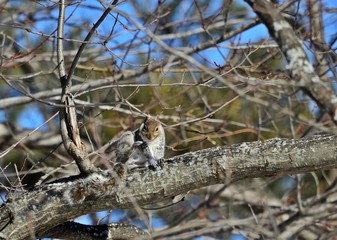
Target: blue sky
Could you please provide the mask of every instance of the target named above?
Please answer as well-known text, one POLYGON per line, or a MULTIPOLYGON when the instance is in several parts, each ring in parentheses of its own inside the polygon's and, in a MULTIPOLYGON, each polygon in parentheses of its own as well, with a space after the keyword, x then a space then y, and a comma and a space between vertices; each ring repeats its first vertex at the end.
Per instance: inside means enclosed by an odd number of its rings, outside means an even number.
MULTIPOLYGON (((76 22, 76 19, 83 18, 87 19, 89 26, 96 22, 101 13, 101 4, 97 1, 87 1, 92 6, 98 7, 97 9, 80 7, 76 9, 76 5, 67 8, 66 17, 67 17, 71 14, 70 22, 76 22)), ((19 115, 17 122, 21 127, 33 129, 42 124, 44 120, 44 116, 40 113, 38 108, 30 105, 27 105, 23 111, 19 115)), ((269 35, 267 29, 262 23, 257 26, 248 30, 240 36, 240 43, 243 44, 255 41, 269 35)), ((327 25, 326 32, 327 41, 329 41, 332 35, 336 33, 337 26, 336 25, 336 14, 332 13, 324 18, 326 27, 327 25)), ((223 58, 215 48, 211 48, 200 53, 199 55, 211 60, 221 65, 225 63, 223 58)), ((120 36, 109 43, 108 46, 113 46, 119 42, 125 42, 134 37, 135 32, 130 32, 124 29, 116 29, 120 36)), ((50 34, 52 30, 56 29, 56 20, 50 21, 40 21, 33 30, 38 31, 43 31, 50 34)), ((111 25, 114 20, 110 15, 102 24, 98 29, 98 33, 107 34, 111 29, 111 25)), ((135 15, 136 13, 129 2, 125 2, 117 7, 131 15, 135 15)), ((153 4, 148 4, 148 1, 143 0, 143 5, 146 10, 150 12, 154 10, 157 3, 153 4)), ((331 8, 337 8, 337 1, 327 1, 323 1, 323 6, 331 8)), ((185 1, 181 4, 182 8, 188 8, 192 1, 191 0, 185 1)), ((214 4, 209 8, 212 10, 219 8, 223 1, 219 1, 219 5, 214 4)), ((3 111, 0 111, 0 121, 4 121, 6 117, 3 111)), ((65 28, 66 38, 68 32, 72 30, 70 26, 65 28)), ((52 15, 56 18, 58 14, 57 10, 52 11, 52 15)), ((226 55, 228 51, 227 49, 221 48, 222 53, 226 55)), ((249 7, 244 1, 239 1, 240 4, 249 7)), ((310 58, 314 58, 308 50, 307 52, 310 58)), ((41 38, 33 34, 30 35, 34 38, 41 38)), ((121 16, 119 20, 127 24, 121 16)), ((229 41, 220 44, 223 45, 229 44, 229 41)), ((11 91, 14 96, 18 94, 11 91)), ((254 15, 252 12, 251 14, 252 18, 254 15)), ((119 53, 116 48, 116 53, 119 53)), ((214 64, 212 62, 208 64, 214 64)), ((156 54, 153 55, 155 58, 156 54)))

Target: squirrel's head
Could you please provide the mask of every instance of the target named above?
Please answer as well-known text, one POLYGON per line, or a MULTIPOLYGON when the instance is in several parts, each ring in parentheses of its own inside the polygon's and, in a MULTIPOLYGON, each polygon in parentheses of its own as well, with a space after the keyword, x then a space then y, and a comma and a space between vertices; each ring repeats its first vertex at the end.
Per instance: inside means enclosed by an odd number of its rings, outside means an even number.
POLYGON ((160 133, 160 129, 161 125, 159 122, 152 118, 146 118, 140 128, 142 135, 144 135, 147 139, 152 140, 153 140, 158 137, 160 133))

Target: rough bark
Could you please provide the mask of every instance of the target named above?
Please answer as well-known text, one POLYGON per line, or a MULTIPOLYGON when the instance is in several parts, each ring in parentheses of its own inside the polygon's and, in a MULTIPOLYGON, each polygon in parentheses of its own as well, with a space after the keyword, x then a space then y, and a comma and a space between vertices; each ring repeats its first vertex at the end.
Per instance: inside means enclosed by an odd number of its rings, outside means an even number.
POLYGON ((238 180, 257 177, 276 176, 335 168, 337 164, 337 137, 324 135, 306 139, 274 139, 263 142, 259 141, 206 149, 189 153, 165 160, 163 168, 157 171, 139 170, 128 173, 123 172, 123 168, 117 169, 117 173, 111 169, 100 173, 94 173, 85 178, 70 178, 63 181, 39 187, 10 196, 9 200, 0 207, 0 237, 11 239, 25 239, 31 237, 40 236, 43 232, 78 216, 92 212, 110 209, 124 209, 134 207, 135 202, 140 206, 161 201, 166 198, 195 189, 216 184, 233 182, 238 180))

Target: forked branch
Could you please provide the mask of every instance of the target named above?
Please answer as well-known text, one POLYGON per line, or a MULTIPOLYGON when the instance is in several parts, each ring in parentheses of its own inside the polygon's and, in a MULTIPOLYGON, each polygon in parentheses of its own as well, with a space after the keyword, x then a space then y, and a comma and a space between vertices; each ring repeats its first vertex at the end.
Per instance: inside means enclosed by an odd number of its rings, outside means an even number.
MULTIPOLYGON (((64 106, 60 112, 60 126, 62 138, 65 147, 70 156, 75 160, 81 174, 85 176, 93 172, 97 172, 98 170, 90 161, 85 146, 81 141, 74 100, 70 94, 70 90, 72 83, 72 77, 79 59, 87 43, 90 39, 99 25, 100 25, 111 10, 111 7, 108 7, 90 31, 81 45, 71 65, 68 75, 65 74, 63 47, 63 37, 65 6, 64 0, 60 0, 60 4, 57 37, 57 56, 59 67, 59 74, 62 90, 61 97, 61 101, 64 106)), ((113 5, 117 4, 118 0, 114 0, 112 4, 113 5)))

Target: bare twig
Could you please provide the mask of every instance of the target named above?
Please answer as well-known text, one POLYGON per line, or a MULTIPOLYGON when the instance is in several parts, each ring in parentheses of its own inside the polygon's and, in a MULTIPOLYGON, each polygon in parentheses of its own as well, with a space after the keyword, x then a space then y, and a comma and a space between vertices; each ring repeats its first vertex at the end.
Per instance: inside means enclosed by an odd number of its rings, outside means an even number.
POLYGON ((71 82, 76 66, 81 55, 87 43, 93 35, 98 27, 104 20, 108 14, 109 14, 112 9, 111 5, 112 6, 113 6, 117 4, 118 0, 114 0, 104 12, 98 20, 90 30, 83 42, 79 48, 77 53, 73 61, 68 73, 67 80, 69 82, 71 82))
POLYGON ((40 128, 44 126, 51 120, 55 117, 57 116, 58 112, 56 113, 48 119, 42 124, 33 130, 31 132, 27 133, 27 135, 23 137, 19 140, 13 144, 5 150, 4 151, 0 153, 0 158, 4 157, 6 155, 12 150, 19 144, 34 133, 35 132, 40 129, 40 128))

